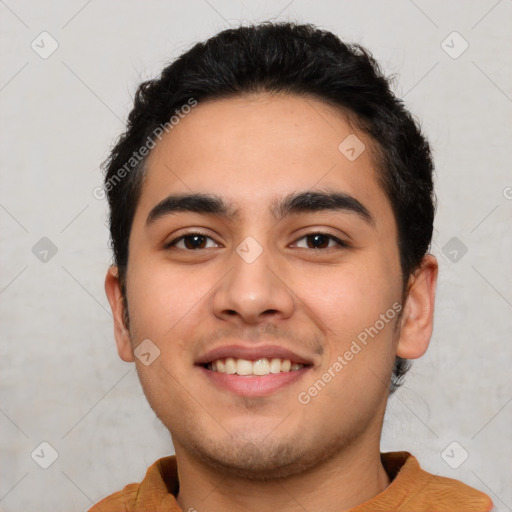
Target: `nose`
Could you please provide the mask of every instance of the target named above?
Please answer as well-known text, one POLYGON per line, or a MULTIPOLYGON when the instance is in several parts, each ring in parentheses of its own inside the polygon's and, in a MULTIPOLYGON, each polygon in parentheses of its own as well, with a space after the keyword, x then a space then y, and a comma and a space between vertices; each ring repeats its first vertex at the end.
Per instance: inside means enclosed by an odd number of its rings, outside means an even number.
POLYGON ((293 269, 285 270, 284 266, 271 257, 270 250, 263 247, 252 238, 247 237, 248 242, 240 244, 230 259, 231 269, 224 278, 218 284, 211 297, 213 313, 218 318, 233 321, 235 316, 240 323, 251 324, 289 318, 293 314, 295 307, 294 293, 291 288, 291 278, 290 273, 293 269))

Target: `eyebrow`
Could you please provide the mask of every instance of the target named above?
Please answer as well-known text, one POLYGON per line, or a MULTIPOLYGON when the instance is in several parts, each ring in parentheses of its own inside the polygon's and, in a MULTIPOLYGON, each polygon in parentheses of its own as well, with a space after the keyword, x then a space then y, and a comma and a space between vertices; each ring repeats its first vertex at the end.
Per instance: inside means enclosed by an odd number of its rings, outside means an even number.
MULTIPOLYGON (((375 226, 375 220, 368 209, 357 199, 345 193, 337 191, 310 191, 295 192, 272 202, 270 206, 270 210, 274 218, 279 221, 288 216, 302 213, 328 211, 342 211, 355 214, 370 225, 375 226)), ((191 212, 208 215, 214 215, 227 220, 238 220, 241 212, 231 204, 227 202, 220 196, 214 194, 196 193, 189 194, 176 194, 170 195, 158 203, 150 212, 146 220, 147 227, 162 217, 180 212, 191 212)))

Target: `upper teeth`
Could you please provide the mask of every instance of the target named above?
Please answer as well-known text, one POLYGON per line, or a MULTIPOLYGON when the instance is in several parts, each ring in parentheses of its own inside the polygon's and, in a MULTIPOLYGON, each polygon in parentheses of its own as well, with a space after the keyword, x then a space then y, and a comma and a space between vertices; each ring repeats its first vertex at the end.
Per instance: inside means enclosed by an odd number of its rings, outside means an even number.
POLYGON ((282 372, 288 372, 298 370, 305 365, 293 362, 293 365, 289 359, 271 358, 273 359, 263 358, 253 361, 228 357, 229 358, 216 360, 208 364, 208 369, 214 371, 227 374, 250 375, 254 375, 263 376, 261 375, 276 374, 282 372))

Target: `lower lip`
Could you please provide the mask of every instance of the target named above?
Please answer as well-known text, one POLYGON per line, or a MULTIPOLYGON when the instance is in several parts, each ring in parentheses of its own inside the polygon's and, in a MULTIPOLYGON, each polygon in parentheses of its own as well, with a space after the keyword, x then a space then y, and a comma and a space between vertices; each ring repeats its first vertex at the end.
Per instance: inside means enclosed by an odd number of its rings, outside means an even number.
POLYGON ((199 367, 207 378, 215 385, 222 389, 229 391, 237 395, 249 397, 258 397, 270 395, 290 385, 303 377, 310 367, 304 367, 298 370, 287 372, 283 372, 276 374, 270 374, 263 376, 242 376, 235 374, 228 374, 209 370, 203 367, 199 367))

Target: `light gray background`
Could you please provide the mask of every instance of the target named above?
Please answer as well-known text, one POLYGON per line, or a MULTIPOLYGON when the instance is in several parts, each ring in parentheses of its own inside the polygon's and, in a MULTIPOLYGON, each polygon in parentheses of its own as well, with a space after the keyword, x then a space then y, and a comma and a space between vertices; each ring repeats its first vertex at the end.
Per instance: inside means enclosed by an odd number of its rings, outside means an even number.
POLYGON ((512 511, 512 339, 511 217, 512 213, 512 67, 512 4, 511 0, 450 1, 256 1, 196 0, 190 2, 81 0, 50 2, 0 0, 1 60, 0 70, 1 154, 0 221, 1 225, 0 310, 1 318, 0 509, 4 511, 83 511, 106 495, 142 479, 149 464, 173 451, 169 435, 146 403, 133 366, 118 359, 113 337, 112 320, 103 288, 104 275, 110 261, 105 201, 94 198, 93 189, 102 183, 99 166, 124 124, 137 83, 158 73, 165 64, 197 42, 232 24, 270 19, 309 21, 370 48, 388 73, 397 73, 396 91, 422 123, 435 151, 439 205, 432 251, 441 261, 435 332, 427 355, 415 362, 404 387, 391 399, 383 433, 382 450, 410 450, 427 471, 461 480, 491 495, 498 511, 512 511), (42 469, 30 456, 43 440, 53 445, 59 456, 48 469, 42 469), (58 253, 43 263, 31 249, 44 236, 56 245, 58 253), (45 60, 31 48, 32 40, 42 53, 50 48, 50 39, 41 40, 40 32, 48 31, 60 47, 45 60), (455 470, 441 456, 451 442, 458 442, 450 459, 460 460, 466 450, 470 457, 455 470), (470 45, 462 55, 453 59, 465 42, 451 32, 457 31, 470 45))

